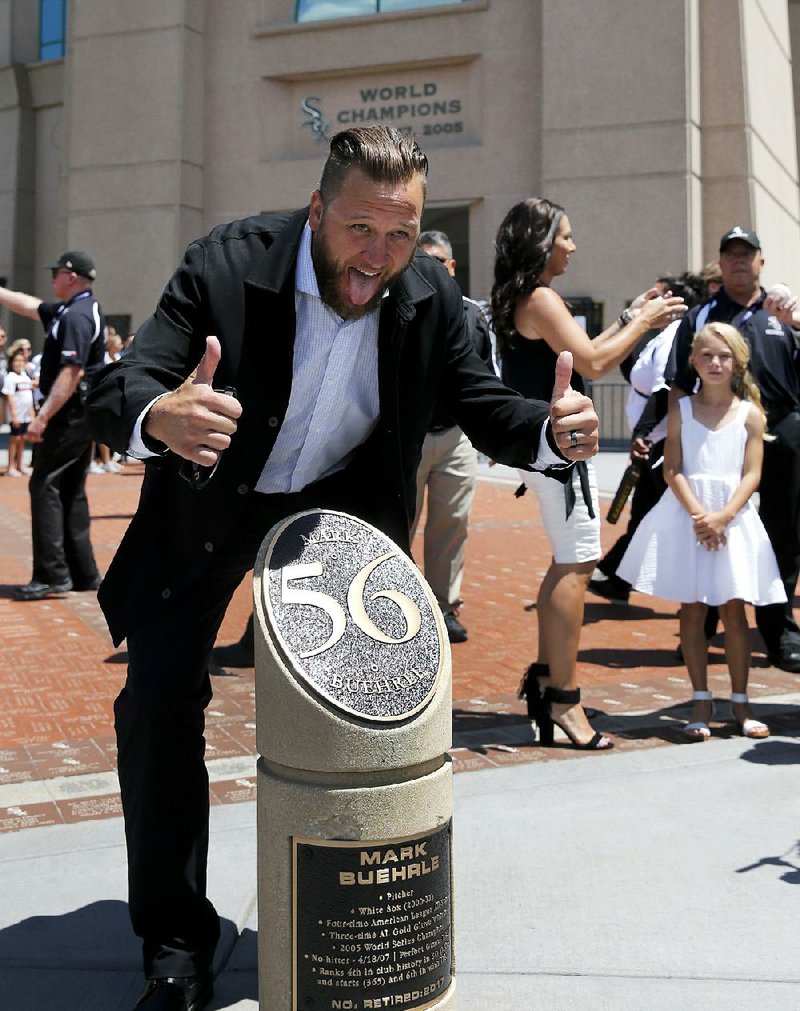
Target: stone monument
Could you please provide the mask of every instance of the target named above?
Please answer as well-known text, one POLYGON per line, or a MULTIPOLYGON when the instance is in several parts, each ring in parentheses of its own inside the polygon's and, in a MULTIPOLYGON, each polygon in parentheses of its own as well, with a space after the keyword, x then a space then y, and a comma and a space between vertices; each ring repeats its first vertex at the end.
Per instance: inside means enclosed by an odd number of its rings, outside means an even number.
POLYGON ((257 749, 258 753, 259 1005, 262 1011, 331 1011, 335 1009, 455 1009, 451 851, 452 771, 447 751, 451 743, 451 670, 449 644, 441 613, 424 579, 409 558, 381 532, 357 518, 333 511, 311 510, 293 515, 273 528, 264 540, 255 567, 257 749))

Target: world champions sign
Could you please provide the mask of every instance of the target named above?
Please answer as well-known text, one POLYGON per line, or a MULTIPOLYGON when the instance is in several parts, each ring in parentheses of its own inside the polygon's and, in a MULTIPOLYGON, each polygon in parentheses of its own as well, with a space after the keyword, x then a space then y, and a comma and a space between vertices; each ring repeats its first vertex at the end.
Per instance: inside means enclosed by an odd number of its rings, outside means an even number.
POLYGON ((475 123, 469 109, 474 108, 474 88, 466 68, 455 67, 439 69, 435 77, 412 77, 400 81, 372 77, 346 81, 337 78, 316 82, 311 90, 306 83, 295 85, 292 96, 292 102, 302 133, 314 138, 315 143, 326 146, 335 132, 349 128, 379 124, 394 127, 402 132, 415 135, 424 146, 449 146, 474 142, 475 123))

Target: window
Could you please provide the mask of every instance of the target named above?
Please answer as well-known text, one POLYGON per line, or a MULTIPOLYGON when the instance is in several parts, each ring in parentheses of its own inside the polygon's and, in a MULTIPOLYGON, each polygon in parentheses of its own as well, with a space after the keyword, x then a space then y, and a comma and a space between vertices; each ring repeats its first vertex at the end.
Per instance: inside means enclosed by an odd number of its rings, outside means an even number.
POLYGON ((39 57, 41 61, 63 58, 65 51, 66 27, 66 12, 67 0, 40 0, 39 57))
POLYGON ((297 0, 296 20, 300 22, 367 15, 428 7, 443 6, 462 1, 460 0, 297 0))

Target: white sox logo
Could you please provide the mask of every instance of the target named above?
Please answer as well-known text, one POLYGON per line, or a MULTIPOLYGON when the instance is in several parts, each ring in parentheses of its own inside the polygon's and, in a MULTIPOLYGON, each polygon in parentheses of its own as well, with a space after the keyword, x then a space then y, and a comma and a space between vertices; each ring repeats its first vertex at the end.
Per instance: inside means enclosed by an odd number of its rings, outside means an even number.
POLYGON ((324 122, 322 111, 310 103, 320 103, 321 99, 316 96, 307 96, 300 104, 303 111, 310 117, 301 124, 309 127, 317 142, 324 142, 329 140, 329 124, 324 122))

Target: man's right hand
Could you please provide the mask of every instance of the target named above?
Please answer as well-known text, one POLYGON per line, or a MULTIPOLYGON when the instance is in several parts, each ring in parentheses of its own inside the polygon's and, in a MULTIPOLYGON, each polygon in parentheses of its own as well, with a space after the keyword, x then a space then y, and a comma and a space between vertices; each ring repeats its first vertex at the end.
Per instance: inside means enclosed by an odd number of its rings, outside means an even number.
POLYGON ((631 440, 630 451, 631 457, 638 460, 649 460, 650 443, 641 437, 631 440))
POLYGON ((143 429, 147 436, 164 444, 174 453, 201 466, 214 466, 222 451, 229 446, 242 410, 238 400, 228 394, 214 391, 212 383, 221 357, 220 343, 214 335, 206 338, 206 350, 194 373, 189 376, 182 385, 153 404, 144 421, 143 429))

